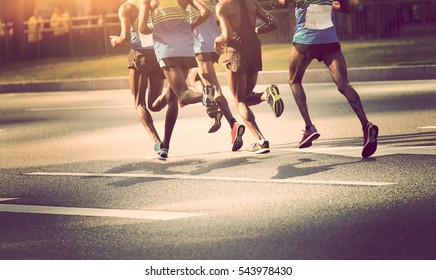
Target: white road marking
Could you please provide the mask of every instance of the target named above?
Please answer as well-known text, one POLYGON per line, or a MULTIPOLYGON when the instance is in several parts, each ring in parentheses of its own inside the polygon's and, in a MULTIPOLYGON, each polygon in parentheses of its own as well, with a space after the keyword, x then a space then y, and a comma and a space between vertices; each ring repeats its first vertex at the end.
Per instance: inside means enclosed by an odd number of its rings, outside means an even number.
POLYGON ((52 176, 62 176, 85 177, 114 177, 137 178, 148 178, 169 179, 207 181, 223 181, 242 182, 265 183, 283 183, 306 184, 335 185, 347 185, 370 186, 384 186, 397 184, 392 182, 376 182, 354 181, 345 181, 323 180, 288 179, 271 179, 255 178, 233 177, 200 176, 184 175, 176 174, 178 175, 149 174, 127 173, 78 173, 56 172, 32 172, 25 175, 52 176))
MULTIPOLYGON (((320 154, 337 155, 351 157, 361 158, 361 153, 362 147, 311 147, 303 149, 294 148, 276 149, 279 150, 292 152, 299 153, 313 153, 320 154)), ((372 157, 401 154, 426 155, 436 155, 436 146, 383 146, 379 145, 376 152, 372 157)))
MULTIPOLYGON (((156 220, 169 220, 195 217, 205 215, 202 213, 175 212, 163 211, 156 211, 134 210, 114 209, 92 208, 61 207, 55 206, 24 205, 14 204, 0 204, 0 212, 26 213, 33 214, 41 214, 64 215, 82 216, 103 217, 111 217, 135 219, 156 220)), ((0 201, 15 200, 19 198, 0 198, 0 201)))
POLYGON ((76 110, 92 110, 111 109, 118 109, 135 108, 132 106, 123 105, 120 105, 116 106, 91 106, 71 107, 65 107, 45 108, 31 108, 24 110, 27 111, 33 112, 46 111, 57 111, 76 110))
POLYGON ((20 198, 0 198, 0 202, 5 201, 16 200, 20 198))
POLYGON ((436 126, 424 126, 422 127, 418 127, 418 129, 436 129, 436 126))

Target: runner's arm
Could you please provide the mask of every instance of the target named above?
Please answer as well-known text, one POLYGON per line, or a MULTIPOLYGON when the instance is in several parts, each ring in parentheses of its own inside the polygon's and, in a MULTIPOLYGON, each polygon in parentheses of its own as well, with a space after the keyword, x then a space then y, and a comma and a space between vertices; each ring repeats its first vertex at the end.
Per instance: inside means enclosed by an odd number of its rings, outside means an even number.
POLYGON ((218 3, 215 8, 215 13, 216 17, 219 22, 221 31, 221 34, 217 37, 215 39, 214 43, 214 47, 215 51, 219 54, 221 54, 224 52, 223 45, 228 44, 229 40, 230 42, 232 32, 232 28, 228 16, 225 11, 221 3, 218 3))
POLYGON ((111 46, 116 47, 123 43, 127 41, 130 41, 130 32, 131 23, 130 14, 135 13, 137 17, 138 13, 137 8, 132 5, 128 3, 123 3, 120 7, 118 11, 118 15, 121 25, 121 31, 119 36, 110 36, 111 46))
POLYGON ((199 25, 207 20, 207 19, 211 14, 210 10, 209 9, 202 1, 196 0, 190 0, 189 3, 191 5, 195 8, 199 10, 200 14, 200 15, 195 21, 190 24, 192 30, 199 26, 199 25))
POLYGON ((138 27, 139 31, 143 34, 150 34, 154 31, 153 30, 152 26, 147 23, 151 13, 151 0, 141 0, 140 5, 139 15, 138 22, 138 27))
POLYGON ((266 33, 276 29, 279 27, 278 21, 267 11, 261 7, 261 6, 258 1, 253 1, 256 5, 256 14, 257 18, 261 19, 264 23, 260 26, 255 29, 256 33, 259 34, 266 33))

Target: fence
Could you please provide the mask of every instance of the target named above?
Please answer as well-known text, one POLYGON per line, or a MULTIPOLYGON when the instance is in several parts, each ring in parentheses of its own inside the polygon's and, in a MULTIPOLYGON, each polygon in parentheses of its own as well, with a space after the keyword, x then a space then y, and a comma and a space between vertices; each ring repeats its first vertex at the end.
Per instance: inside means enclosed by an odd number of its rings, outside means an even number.
MULTIPOLYGON (((49 20, 44 20, 42 29, 35 31, 42 33, 42 40, 30 44, 27 40, 29 34, 28 23, 24 23, 24 34, 13 34, 14 26, 10 23, 0 25, 0 48, 0 62, 8 62, 20 59, 35 59, 70 56, 75 57, 94 55, 105 55, 126 54, 129 50, 129 44, 125 44, 118 48, 112 48, 109 39, 109 35, 117 35, 121 32, 117 14, 111 14, 98 16, 78 17, 71 18, 69 33, 62 36, 53 36, 54 29, 49 27, 49 20)), ((434 34, 436 30, 436 0, 393 0, 391 1, 379 1, 360 4, 351 6, 351 13, 348 15, 336 13, 335 20, 339 37, 343 40, 353 40, 376 39, 434 34)), ((261 3, 279 20, 280 28, 272 32, 260 35, 263 44, 286 43, 291 43, 295 21, 293 12, 289 9, 283 9, 275 1, 261 3)))

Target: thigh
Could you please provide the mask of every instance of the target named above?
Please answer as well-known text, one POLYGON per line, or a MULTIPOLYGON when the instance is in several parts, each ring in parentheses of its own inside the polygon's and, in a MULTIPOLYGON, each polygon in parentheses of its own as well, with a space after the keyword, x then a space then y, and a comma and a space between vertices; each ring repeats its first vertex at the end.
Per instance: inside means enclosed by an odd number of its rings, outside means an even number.
POLYGON ((325 56, 324 61, 325 64, 328 68, 333 81, 335 82, 335 84, 339 86, 344 85, 348 83, 347 70, 346 62, 344 57, 342 51, 339 51, 325 56))
POLYGON ((297 51, 297 50, 294 45, 293 47, 290 55, 289 62, 289 79, 290 83, 301 83, 305 72, 308 66, 309 66, 313 59, 308 57, 308 56, 297 51))
POLYGON ((253 91, 255 86, 256 86, 258 78, 258 72, 251 72, 253 73, 247 74, 246 79, 246 85, 245 94, 246 96, 251 94, 253 91))
POLYGON ((188 87, 186 81, 188 71, 178 66, 174 66, 176 67, 164 67, 163 70, 166 78, 170 86, 173 90, 174 92, 177 96, 179 99, 188 89, 188 87))
POLYGON ((163 79, 159 77, 149 76, 148 81, 148 102, 149 104, 153 104, 156 99, 160 96, 163 90, 164 84, 164 79, 163 79))
POLYGON ((228 70, 227 73, 227 77, 230 89, 234 97, 235 103, 244 102, 244 104, 246 100, 247 86, 247 76, 246 72, 242 71, 235 72, 228 70))
POLYGON ((130 76, 129 78, 130 88, 135 100, 136 104, 140 104, 144 105, 145 103, 145 95, 147 90, 148 84, 148 75, 144 74, 132 69, 130 69, 130 76))

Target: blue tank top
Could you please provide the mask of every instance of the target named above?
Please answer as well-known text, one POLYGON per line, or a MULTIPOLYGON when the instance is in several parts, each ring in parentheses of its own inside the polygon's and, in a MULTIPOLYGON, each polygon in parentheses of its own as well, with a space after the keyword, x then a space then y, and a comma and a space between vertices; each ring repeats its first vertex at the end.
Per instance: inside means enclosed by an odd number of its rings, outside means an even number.
POLYGON ((194 48, 193 46, 194 42, 192 31, 188 22, 188 15, 180 6, 177 0, 161 0, 158 8, 154 10, 151 16, 151 21, 153 25, 153 42, 154 48, 158 61, 170 57, 195 57, 194 48))
MULTIPOLYGON (((214 15, 215 7, 209 0, 201 0, 209 9, 212 13, 210 17, 203 23, 193 30, 194 40, 194 50, 196 54, 200 53, 204 53, 215 52, 214 47, 214 42, 215 38, 219 36, 220 32, 214 15)), ((198 10, 191 6, 189 6, 188 10, 191 22, 192 22, 199 17, 200 13, 198 10)))
MULTIPOLYGON (((153 44, 152 35, 150 34, 146 35, 139 32, 138 27, 138 19, 136 19, 132 24, 130 32, 131 36, 131 49, 139 51, 142 50, 152 50, 153 48, 153 44)), ((139 9, 140 1, 138 0, 130 0, 126 1, 134 5, 139 9)))
POLYGON ((296 0, 296 7, 295 11, 296 21, 296 30, 293 39, 294 43, 309 44, 319 44, 339 42, 334 24, 334 14, 332 8, 333 0, 296 0))

